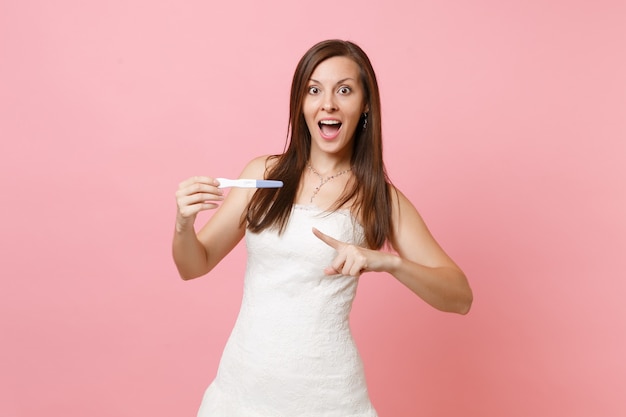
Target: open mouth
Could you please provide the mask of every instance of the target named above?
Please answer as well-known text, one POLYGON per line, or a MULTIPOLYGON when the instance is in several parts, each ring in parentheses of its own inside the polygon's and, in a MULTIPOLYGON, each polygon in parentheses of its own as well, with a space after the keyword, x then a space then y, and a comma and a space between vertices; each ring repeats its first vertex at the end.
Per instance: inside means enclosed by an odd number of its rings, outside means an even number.
POLYGON ((333 137, 337 135, 342 125, 341 121, 335 120, 323 120, 318 123, 318 125, 323 136, 328 137, 333 137))

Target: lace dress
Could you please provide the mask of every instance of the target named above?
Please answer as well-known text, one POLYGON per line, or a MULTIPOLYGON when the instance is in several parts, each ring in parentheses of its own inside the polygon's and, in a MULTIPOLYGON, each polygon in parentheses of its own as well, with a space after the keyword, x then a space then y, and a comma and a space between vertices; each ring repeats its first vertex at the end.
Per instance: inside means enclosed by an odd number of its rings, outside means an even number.
POLYGON ((362 228, 347 211, 325 212, 312 206, 295 205, 282 237, 274 231, 264 231, 258 234, 247 232, 245 238, 248 256, 241 310, 226 346, 215 379, 205 392, 197 417, 377 417, 376 412, 370 402, 365 381, 362 363, 349 329, 349 315, 358 284, 358 278, 340 275, 326 276, 323 271, 334 258, 337 252, 312 234, 312 227, 345 242, 362 244, 364 240, 362 228))

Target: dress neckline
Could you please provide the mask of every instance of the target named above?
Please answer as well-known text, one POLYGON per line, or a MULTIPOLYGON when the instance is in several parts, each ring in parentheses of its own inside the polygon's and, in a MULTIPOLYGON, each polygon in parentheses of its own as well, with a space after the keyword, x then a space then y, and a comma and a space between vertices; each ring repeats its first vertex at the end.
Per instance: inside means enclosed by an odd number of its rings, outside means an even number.
POLYGON ((326 215, 339 214, 348 217, 356 224, 363 228, 363 225, 359 221, 352 213, 350 209, 343 208, 336 210, 330 210, 324 209, 314 204, 308 204, 294 203, 293 208, 298 210, 309 211, 319 213, 323 213, 326 215))

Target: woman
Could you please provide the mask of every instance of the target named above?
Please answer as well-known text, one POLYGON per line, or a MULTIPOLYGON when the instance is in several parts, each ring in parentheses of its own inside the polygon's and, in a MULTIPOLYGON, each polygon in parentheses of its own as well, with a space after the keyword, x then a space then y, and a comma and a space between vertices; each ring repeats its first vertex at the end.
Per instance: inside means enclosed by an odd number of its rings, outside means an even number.
POLYGON ((245 235, 248 257, 241 311, 223 354, 215 381, 207 389, 198 415, 202 417, 257 417, 307 416, 376 417, 368 395, 361 362, 348 327, 348 317, 359 276, 368 271, 388 272, 430 305, 440 310, 465 314, 471 306, 472 293, 464 274, 436 243, 414 206, 387 179, 382 156, 380 99, 376 78, 368 57, 356 44, 332 39, 313 46, 301 59, 294 74, 290 102, 290 139, 284 154, 256 158, 244 168, 240 178, 283 180, 284 186, 278 189, 232 189, 225 198, 215 177, 194 177, 182 182, 177 193, 178 209, 172 254, 183 280, 206 275, 245 235), (216 208, 222 205, 196 235, 193 224, 198 212, 216 208), (388 244, 393 251, 380 250, 388 244))

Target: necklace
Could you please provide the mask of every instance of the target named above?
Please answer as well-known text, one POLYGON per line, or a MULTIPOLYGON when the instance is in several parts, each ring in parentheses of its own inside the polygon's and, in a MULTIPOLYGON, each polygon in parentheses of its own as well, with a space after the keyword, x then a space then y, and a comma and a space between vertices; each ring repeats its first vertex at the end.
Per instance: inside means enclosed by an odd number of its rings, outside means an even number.
POLYGON ((327 177, 325 178, 320 174, 309 164, 308 165, 309 170, 317 176, 319 177, 320 181, 320 183, 314 190, 310 200, 312 204, 313 200, 324 184, 325 184, 331 180, 344 174, 352 170, 351 169, 351 168, 346 169, 335 174, 327 177))

